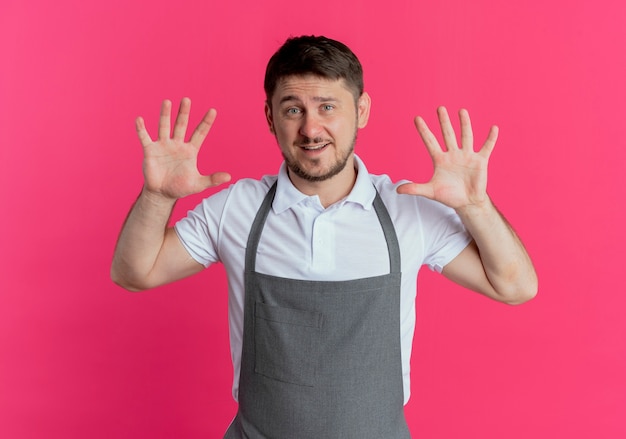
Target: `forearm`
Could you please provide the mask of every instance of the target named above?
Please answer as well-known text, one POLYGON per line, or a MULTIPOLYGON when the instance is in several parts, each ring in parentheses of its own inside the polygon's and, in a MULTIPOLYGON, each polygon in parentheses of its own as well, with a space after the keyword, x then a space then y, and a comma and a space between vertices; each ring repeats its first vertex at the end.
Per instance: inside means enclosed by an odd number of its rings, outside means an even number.
POLYGON ((165 239, 168 222, 175 204, 175 200, 152 194, 144 189, 133 206, 124 224, 117 243, 111 269, 111 276, 114 282, 129 290, 141 290, 150 286, 149 277, 154 268, 165 239))
POLYGON ((522 303, 532 298, 536 295, 538 284, 537 276, 531 260, 521 241, 513 229, 489 199, 480 206, 473 206, 456 210, 465 226, 475 241, 486 276, 493 290, 491 295, 495 295, 500 300, 510 303, 522 303))

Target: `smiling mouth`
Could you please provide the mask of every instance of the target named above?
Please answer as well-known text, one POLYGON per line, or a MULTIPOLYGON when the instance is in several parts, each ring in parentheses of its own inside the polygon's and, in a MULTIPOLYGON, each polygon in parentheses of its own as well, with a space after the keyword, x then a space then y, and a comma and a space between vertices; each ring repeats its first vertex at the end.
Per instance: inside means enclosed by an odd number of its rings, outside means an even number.
POLYGON ((301 148, 307 151, 315 151, 320 150, 324 148, 330 144, 328 143, 323 143, 325 144, 313 145, 300 145, 300 149, 301 148))

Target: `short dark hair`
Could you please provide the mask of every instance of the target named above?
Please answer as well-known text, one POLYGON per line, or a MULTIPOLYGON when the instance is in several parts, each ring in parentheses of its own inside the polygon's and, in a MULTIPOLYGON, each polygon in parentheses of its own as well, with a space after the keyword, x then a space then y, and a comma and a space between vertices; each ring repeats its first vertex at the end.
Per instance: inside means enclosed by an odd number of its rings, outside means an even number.
POLYGON ((321 36, 302 36, 289 38, 276 52, 269 60, 266 70, 264 85, 267 102, 271 107, 271 99, 280 80, 290 76, 296 76, 313 75, 332 80, 344 79, 347 86, 357 100, 362 94, 364 89, 362 65, 355 55, 344 43, 321 36))

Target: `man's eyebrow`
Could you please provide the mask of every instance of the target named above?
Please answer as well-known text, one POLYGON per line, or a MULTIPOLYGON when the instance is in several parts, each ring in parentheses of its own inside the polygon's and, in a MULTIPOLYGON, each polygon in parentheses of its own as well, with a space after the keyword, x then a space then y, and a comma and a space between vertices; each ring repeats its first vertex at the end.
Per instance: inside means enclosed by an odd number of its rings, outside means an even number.
MULTIPOLYGON (((286 95, 280 99, 279 104, 282 104, 286 102, 299 102, 303 100, 297 96, 293 95, 286 95)), ((336 98, 328 96, 329 97, 323 96, 317 96, 312 98, 313 101, 318 102, 336 102, 337 100, 336 98)))

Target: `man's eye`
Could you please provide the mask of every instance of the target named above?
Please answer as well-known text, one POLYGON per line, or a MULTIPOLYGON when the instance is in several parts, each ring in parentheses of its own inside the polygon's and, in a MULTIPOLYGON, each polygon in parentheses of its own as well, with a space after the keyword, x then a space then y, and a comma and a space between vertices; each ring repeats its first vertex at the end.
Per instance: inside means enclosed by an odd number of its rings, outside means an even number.
POLYGON ((287 109, 287 114, 291 115, 295 115, 300 113, 300 110, 301 109, 292 107, 287 109))
POLYGON ((330 111, 334 109, 334 106, 330 104, 324 104, 326 105, 322 105, 324 106, 322 107, 324 111, 330 111))

